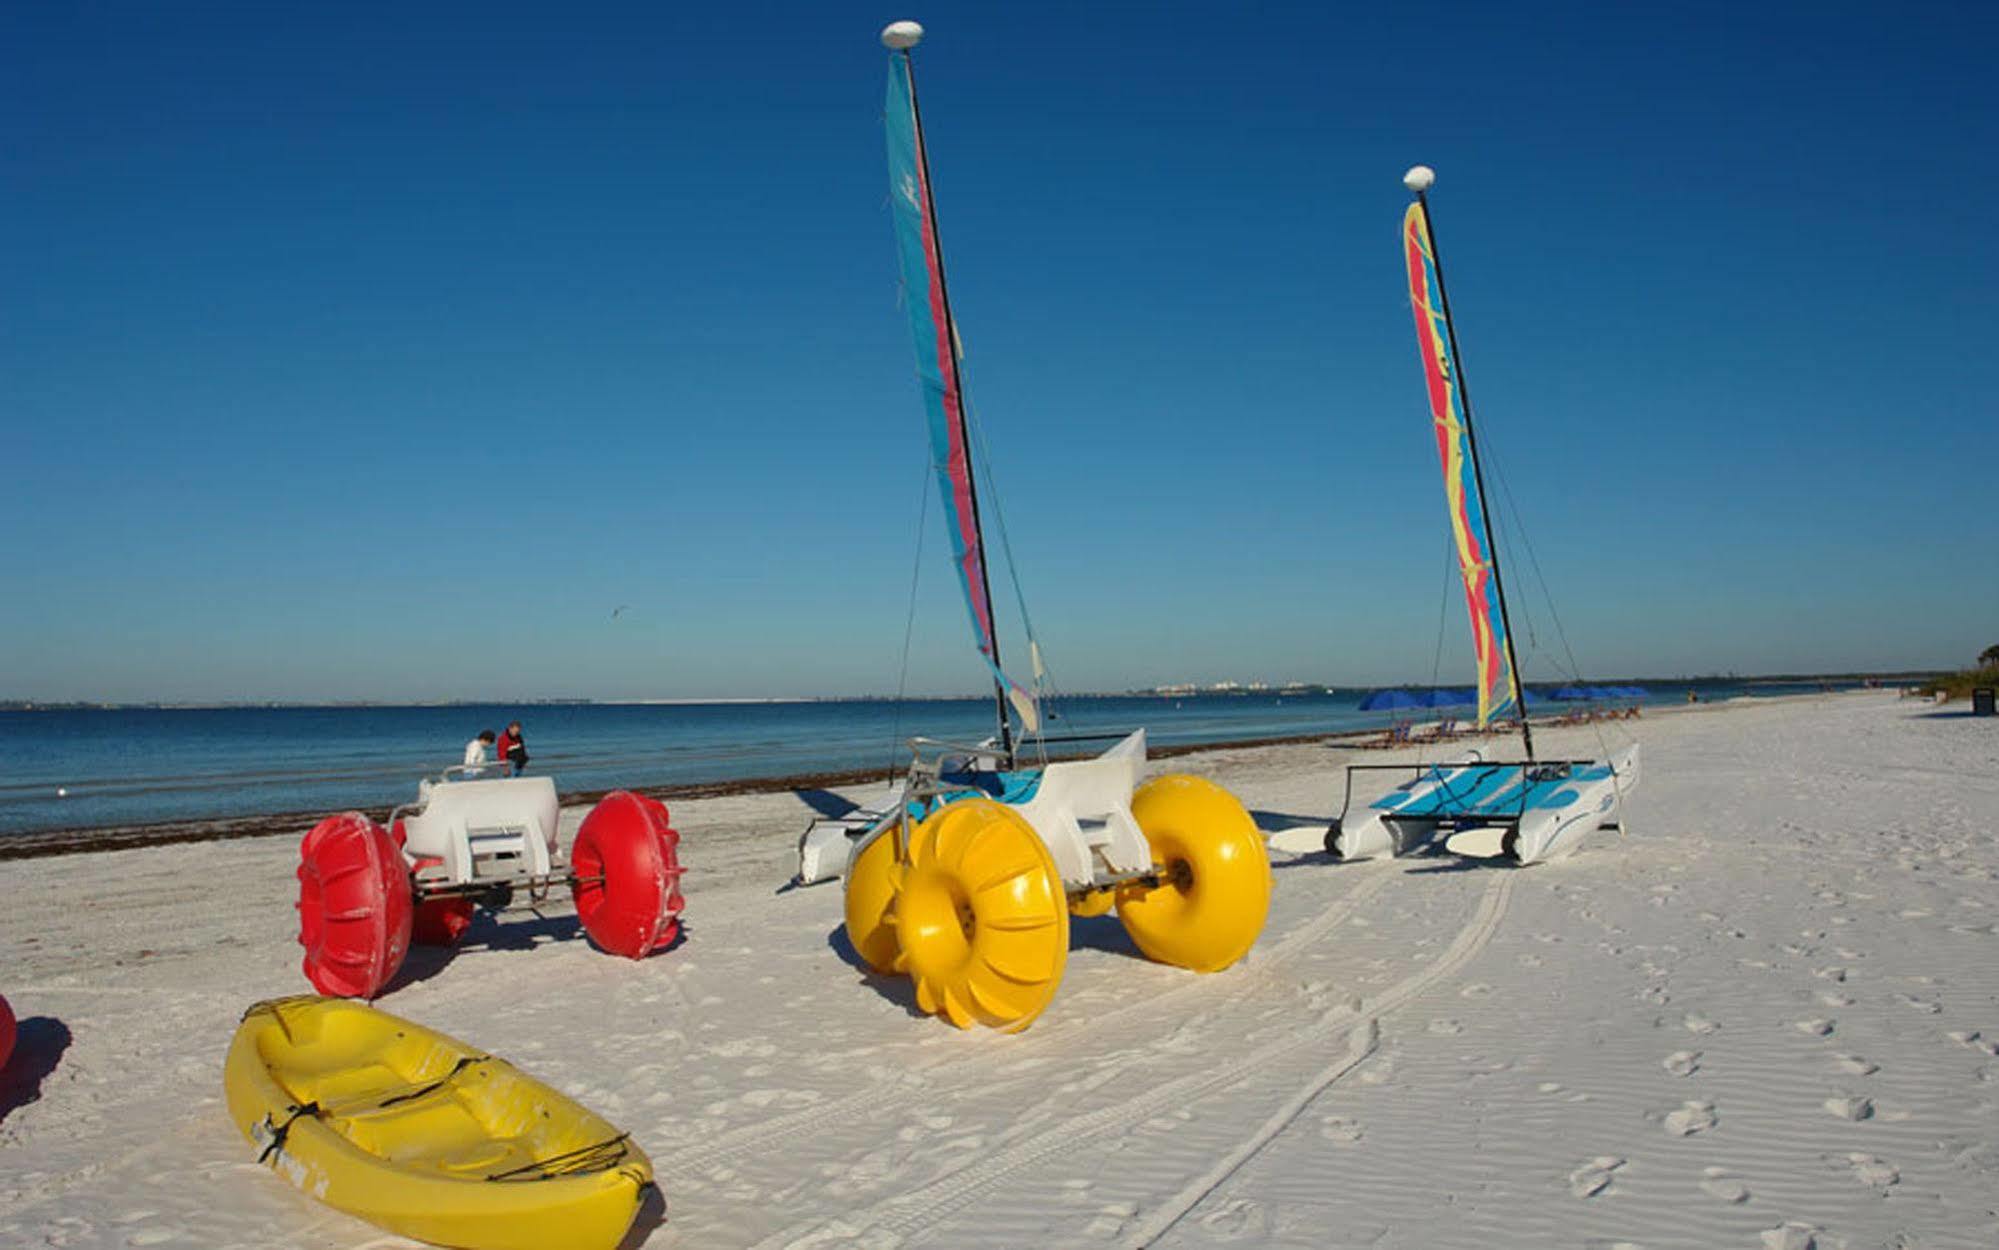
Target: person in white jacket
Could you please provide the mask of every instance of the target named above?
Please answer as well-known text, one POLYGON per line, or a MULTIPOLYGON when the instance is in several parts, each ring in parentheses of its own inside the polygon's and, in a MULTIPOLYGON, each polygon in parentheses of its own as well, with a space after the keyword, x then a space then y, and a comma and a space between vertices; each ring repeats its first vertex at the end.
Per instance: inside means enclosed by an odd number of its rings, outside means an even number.
POLYGON ((489 729, 482 731, 473 739, 466 744, 463 761, 465 770, 464 777, 477 777, 483 766, 489 763, 491 758, 489 753, 496 740, 495 732, 489 729))

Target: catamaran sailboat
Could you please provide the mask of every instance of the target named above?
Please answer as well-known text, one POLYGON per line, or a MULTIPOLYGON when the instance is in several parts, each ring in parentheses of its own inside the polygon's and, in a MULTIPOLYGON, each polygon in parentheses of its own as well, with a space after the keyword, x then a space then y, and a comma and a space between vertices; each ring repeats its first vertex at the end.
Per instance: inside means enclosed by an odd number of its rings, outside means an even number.
POLYGON ((953 561, 978 648, 993 681, 998 726, 994 740, 971 746, 912 739, 913 765, 880 806, 834 821, 816 821, 801 840, 799 882, 845 873, 845 932, 859 959, 876 971, 911 975, 918 1007, 962 1028, 976 1023, 1013 1032, 1026 1027, 1051 1001, 1066 964, 1070 915, 1097 916, 1112 910, 1146 957, 1204 973, 1226 968, 1246 954, 1264 925, 1273 882, 1262 836, 1241 804, 1223 788, 1195 776, 1163 776, 1138 784, 1146 753, 1142 729, 1094 759, 1048 763, 1040 747, 1041 656, 1029 633, 1030 684, 1016 682, 1001 665, 956 326, 951 314, 911 54, 924 32, 915 22, 896 22, 881 33, 890 56, 886 119, 893 216, 937 479, 950 532, 953 561), (1022 768, 1022 743, 1033 744, 1039 763, 1022 768))
MULTIPOLYGON (((1554 759, 1537 755, 1519 678, 1497 545, 1489 517, 1477 441, 1426 196, 1436 177, 1431 169, 1416 165, 1403 179, 1413 196, 1402 223, 1403 249, 1426 387, 1445 483, 1448 515, 1468 607, 1478 678, 1476 724, 1480 729, 1517 720, 1525 760, 1484 759, 1476 749, 1454 763, 1348 765, 1342 809, 1323 833, 1323 849, 1335 858, 1348 859, 1403 854, 1459 829, 1498 827, 1502 854, 1522 864, 1557 858, 1572 852, 1590 830, 1615 822, 1621 800, 1639 781, 1639 748, 1635 743, 1607 760, 1554 759), (1355 773, 1408 772, 1405 780, 1353 818, 1355 773)), ((1277 834, 1270 846, 1294 852, 1316 849, 1318 831, 1309 826, 1277 834)))

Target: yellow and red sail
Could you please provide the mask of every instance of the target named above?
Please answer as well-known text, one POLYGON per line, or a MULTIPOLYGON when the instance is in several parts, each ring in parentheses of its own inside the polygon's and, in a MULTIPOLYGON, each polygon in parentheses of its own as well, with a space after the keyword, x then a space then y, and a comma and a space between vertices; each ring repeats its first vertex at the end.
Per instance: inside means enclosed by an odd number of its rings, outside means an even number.
POLYGON ((1410 204, 1403 222, 1403 244, 1421 360, 1443 474, 1449 520, 1465 591, 1477 668, 1478 725, 1519 714, 1518 686, 1505 636, 1505 623, 1495 571, 1492 535, 1475 464, 1473 448, 1425 209, 1420 202, 1410 204))

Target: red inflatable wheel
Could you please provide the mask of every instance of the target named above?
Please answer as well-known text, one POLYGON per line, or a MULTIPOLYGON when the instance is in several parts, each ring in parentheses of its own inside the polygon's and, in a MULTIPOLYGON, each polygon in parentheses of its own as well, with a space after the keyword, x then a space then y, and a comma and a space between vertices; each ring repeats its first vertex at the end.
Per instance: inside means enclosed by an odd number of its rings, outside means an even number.
POLYGON ((582 821, 571 855, 575 903, 584 929, 601 949, 636 960, 670 943, 678 933, 684 900, 679 891, 678 834, 670 825, 667 809, 661 802, 619 790, 604 797, 582 821))
POLYGON ((477 907, 471 898, 447 896, 423 899, 416 904, 412 928, 412 940, 417 944, 433 946, 456 946, 472 922, 477 907))
POLYGON ((4 996, 0 996, 0 1069, 4 1069, 15 1046, 17 1035, 16 1019, 4 996))
POLYGON ((305 836, 300 849, 299 941, 305 949, 303 970, 315 988, 327 995, 373 998, 390 982, 406 956, 412 932, 413 902, 408 870, 400 850, 382 827, 356 811, 324 819, 305 836))

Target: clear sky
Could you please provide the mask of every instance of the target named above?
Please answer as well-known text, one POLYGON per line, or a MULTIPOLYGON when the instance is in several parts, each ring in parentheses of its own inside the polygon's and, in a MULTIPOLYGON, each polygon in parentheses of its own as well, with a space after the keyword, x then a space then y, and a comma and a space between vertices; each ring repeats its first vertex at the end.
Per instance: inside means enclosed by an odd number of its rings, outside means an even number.
MULTIPOLYGON (((1999 9, 1974 4, 1368 5, 508 5, 9 5, 0 20, 0 697, 136 699, 733 696, 892 691, 897 677, 927 453, 886 208, 880 25, 911 16, 930 27, 917 63, 957 315, 1029 604, 1058 681, 1074 690, 1228 678, 1368 683, 1429 678, 1445 613, 1443 678, 1470 672, 1460 598, 1445 599, 1444 509, 1396 242, 1406 165, 1436 166, 1435 214, 1478 416, 1583 670, 1601 676, 1962 665, 1999 637, 1993 357, 1999 318, 1999 120, 1990 65, 1999 9)), ((981 687, 931 501, 909 683, 922 692, 981 687)), ((1560 648, 1517 540, 1516 624, 1529 677, 1553 676, 1560 648)))

